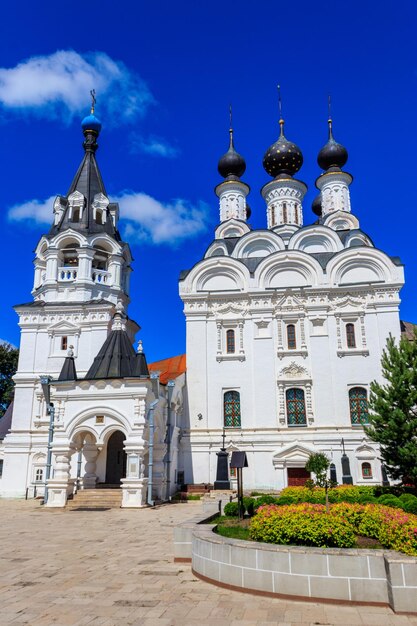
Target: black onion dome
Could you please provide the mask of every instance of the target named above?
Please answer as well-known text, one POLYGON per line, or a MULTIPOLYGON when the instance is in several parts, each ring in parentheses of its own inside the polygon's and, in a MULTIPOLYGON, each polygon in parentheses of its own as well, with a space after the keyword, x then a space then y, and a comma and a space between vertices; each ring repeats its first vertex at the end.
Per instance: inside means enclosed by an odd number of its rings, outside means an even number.
POLYGON ((348 153, 345 147, 339 143, 335 141, 332 132, 332 120, 328 119, 329 129, 329 137, 328 141, 318 154, 317 161, 321 169, 328 170, 333 167, 341 169, 346 163, 348 159, 348 153))
POLYGON ((312 203, 312 210, 316 215, 320 217, 322 214, 322 200, 321 193, 319 193, 315 198, 312 203))
POLYGON ((281 128, 279 137, 277 141, 269 147, 264 156, 263 161, 263 166, 268 174, 275 178, 281 174, 291 176, 299 171, 303 163, 303 156, 299 147, 295 144, 287 140, 284 134, 284 120, 281 119, 279 123, 281 128))
POLYGON ((235 150, 233 140, 233 130, 230 128, 230 142, 228 151, 221 157, 218 163, 218 171, 223 178, 227 178, 231 177, 236 178, 240 178, 244 173, 246 169, 246 164, 244 158, 235 150))

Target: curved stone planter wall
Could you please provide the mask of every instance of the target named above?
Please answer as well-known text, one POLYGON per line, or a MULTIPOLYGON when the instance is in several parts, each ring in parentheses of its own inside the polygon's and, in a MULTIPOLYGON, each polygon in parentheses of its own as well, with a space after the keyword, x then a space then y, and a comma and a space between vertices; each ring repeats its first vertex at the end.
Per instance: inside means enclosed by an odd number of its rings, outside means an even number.
POLYGON ((417 559, 392 551, 380 550, 328 549, 281 546, 225 538, 214 533, 211 526, 202 526, 200 522, 191 529, 191 524, 187 524, 187 532, 192 535, 191 551, 192 555, 192 567, 195 574, 213 583, 243 591, 313 600, 390 605, 395 612, 417 612, 417 559))

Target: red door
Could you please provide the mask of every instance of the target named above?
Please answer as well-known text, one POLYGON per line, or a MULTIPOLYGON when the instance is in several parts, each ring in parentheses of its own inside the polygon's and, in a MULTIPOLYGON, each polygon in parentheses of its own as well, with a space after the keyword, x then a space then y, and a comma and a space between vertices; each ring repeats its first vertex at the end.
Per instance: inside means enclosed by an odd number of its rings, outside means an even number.
POLYGON ((304 486, 307 480, 311 478, 310 473, 305 470, 305 468, 287 468, 288 476, 288 486, 304 486))

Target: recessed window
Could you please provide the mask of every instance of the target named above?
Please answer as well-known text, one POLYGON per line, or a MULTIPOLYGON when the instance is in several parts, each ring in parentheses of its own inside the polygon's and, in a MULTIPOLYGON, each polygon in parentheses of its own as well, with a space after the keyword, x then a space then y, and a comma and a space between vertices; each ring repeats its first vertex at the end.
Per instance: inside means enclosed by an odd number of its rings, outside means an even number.
POLYGON ((35 472, 35 482, 43 482, 43 469, 41 468, 37 468, 35 472))
POLYGON ((351 421, 352 425, 360 425, 368 423, 368 410, 367 389, 360 387, 355 387, 349 390, 349 397, 350 413, 351 421))
POLYGON ((287 327, 287 345, 289 350, 296 349, 296 336, 295 325, 293 324, 288 324, 287 327))
POLYGON ((0 459, 0 478, 2 477, 3 471, 3 461, 4 463, 3 459, 0 459))
POLYGON ((287 223, 287 206, 286 202, 283 202, 282 208, 283 214, 283 222, 284 224, 287 223))
POLYGON ((226 350, 228 354, 232 354, 235 353, 235 331, 231 329, 228 329, 226 333, 226 350))
POLYGON ((61 350, 65 351, 66 349, 67 351, 68 343, 68 338, 67 336, 63 336, 62 338, 61 336, 61 350))
POLYGON ((275 226, 275 206, 272 206, 271 209, 271 227, 275 226))
POLYGON ((224 394, 224 427, 229 428, 241 428, 240 396, 240 392, 234 391, 229 391, 224 394))
POLYGON ((96 210, 96 224, 102 225, 103 223, 103 218, 102 211, 100 210, 96 210))
POLYGON ((372 479, 372 468, 370 463, 369 462, 366 462, 362 463, 362 475, 363 479, 372 479))
POLYGON ((346 335, 347 347, 350 348, 356 348, 355 331, 355 327, 353 323, 349 323, 347 324, 346 325, 346 335))
POLYGON ((80 208, 78 207, 74 207, 73 210, 72 217, 72 221, 75 222, 79 222, 80 220, 80 208))
POLYGON ((289 426, 306 426, 306 416, 305 399, 304 390, 297 388, 291 388, 286 391, 287 422, 289 426))

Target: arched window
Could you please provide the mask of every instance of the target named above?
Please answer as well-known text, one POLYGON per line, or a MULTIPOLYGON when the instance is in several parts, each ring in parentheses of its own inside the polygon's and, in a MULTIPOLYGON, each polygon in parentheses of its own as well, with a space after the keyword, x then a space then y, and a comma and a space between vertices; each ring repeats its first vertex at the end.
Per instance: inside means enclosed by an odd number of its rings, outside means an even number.
POLYGON ((72 217, 72 221, 75 222, 79 222, 80 220, 80 209, 79 207, 75 207, 73 208, 72 217))
POLYGON ((349 390, 349 395, 350 413, 351 421, 352 425, 359 425, 368 423, 368 407, 367 392, 365 388, 360 387, 356 387, 349 390))
POLYGON ((275 206, 272 206, 271 209, 271 227, 275 226, 275 206))
POLYGON ((228 329, 226 333, 226 350, 228 354, 236 353, 235 352, 235 331, 231 329, 228 329))
POLYGON ((286 391, 287 422, 289 426, 306 426, 306 416, 305 401, 304 390, 297 388, 291 388, 286 391))
POLYGON ((346 333, 347 347, 350 348, 354 348, 356 347, 355 334, 355 328, 353 323, 350 323, 346 324, 346 333))
POLYGON ((101 210, 97 209, 96 212, 96 220, 95 218, 96 224, 101 225, 103 224, 103 215, 101 210))
POLYGON ((78 242, 68 244, 62 249, 61 254, 62 263, 64 267, 78 266, 78 254, 77 250, 78 246, 78 242))
POLYGON ((283 223, 286 224, 287 222, 287 206, 286 202, 283 202, 282 208, 283 210, 283 223))
POLYGON ((288 349, 296 349, 296 336, 295 325, 293 324, 288 324, 287 327, 287 343, 288 349))
POLYGON ((240 396, 239 392, 232 390, 234 391, 227 391, 224 395, 224 427, 229 428, 241 428, 240 396))
POLYGON ((366 462, 362 463, 362 478, 365 479, 370 479, 373 477, 372 474, 372 468, 370 463, 369 462, 366 462))
POLYGON ((299 224, 299 217, 298 206, 296 203, 294 206, 294 211, 295 223, 298 224, 299 224))

